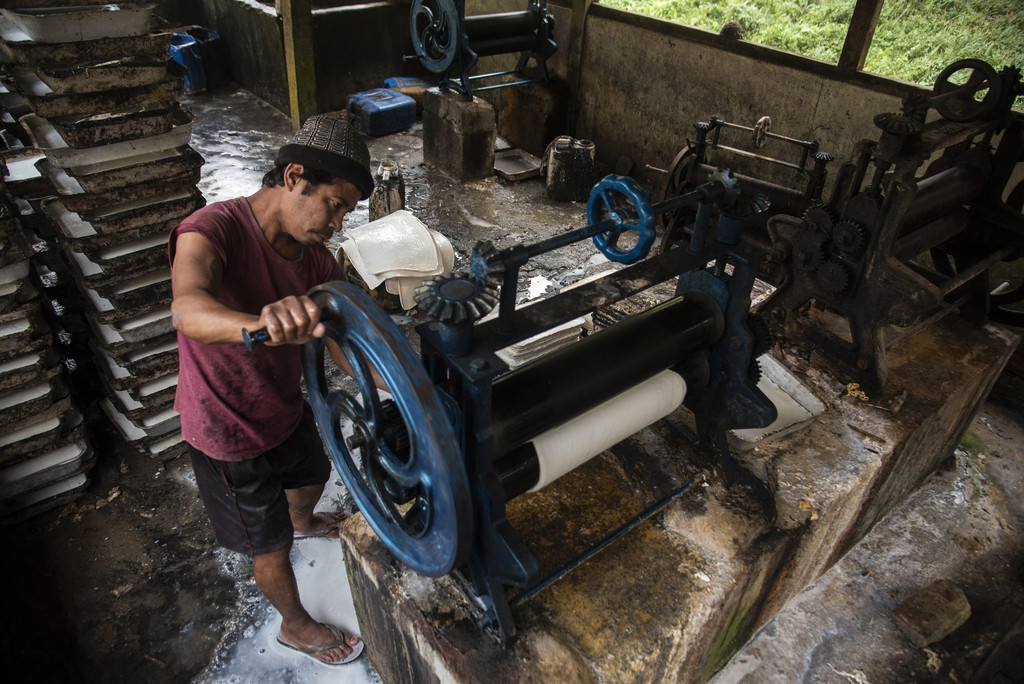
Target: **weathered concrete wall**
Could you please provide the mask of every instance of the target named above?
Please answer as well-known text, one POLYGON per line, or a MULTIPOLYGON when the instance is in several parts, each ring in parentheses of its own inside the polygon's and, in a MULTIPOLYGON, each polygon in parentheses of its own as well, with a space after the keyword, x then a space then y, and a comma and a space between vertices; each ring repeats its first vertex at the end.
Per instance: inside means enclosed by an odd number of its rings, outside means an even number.
MULTIPOLYGON (((422 76, 428 73, 416 61, 403 62, 403 56, 413 54, 408 26, 409 4, 404 2, 376 2, 331 8, 314 8, 312 20, 318 110, 327 111, 345 108, 349 94, 383 86, 383 80, 392 76, 422 76)), ((221 36, 230 55, 232 81, 284 112, 289 112, 289 97, 280 21, 272 5, 265 5, 253 0, 193 0, 184 3, 166 2, 157 14, 173 24, 196 24, 215 29, 221 36)))
POLYGON ((282 35, 279 21, 273 6, 267 6, 253 0, 192 0, 186 3, 166 2, 157 10, 157 15, 174 25, 194 24, 217 30, 229 56, 231 80, 284 113, 289 112, 289 100, 282 35))
MULTIPOLYGON (((914 88, 861 74, 843 75, 830 65, 676 24, 594 4, 586 22, 577 134, 597 141, 598 159, 612 165, 623 154, 641 168, 646 164, 665 169, 693 132, 692 123, 713 116, 750 127, 763 115, 771 116, 773 132, 804 140, 816 140, 839 161, 849 160, 856 141, 879 136, 871 118, 878 112, 899 110, 900 96, 914 88)), ((770 144, 760 152, 770 155, 787 150, 770 144)))
POLYGON ((409 33, 409 5, 404 2, 379 2, 332 9, 314 10, 313 27, 318 102, 321 110, 326 111, 344 108, 351 93, 382 87, 385 79, 395 76, 425 76, 429 74, 416 60, 405 62, 402 57, 414 54, 409 33))

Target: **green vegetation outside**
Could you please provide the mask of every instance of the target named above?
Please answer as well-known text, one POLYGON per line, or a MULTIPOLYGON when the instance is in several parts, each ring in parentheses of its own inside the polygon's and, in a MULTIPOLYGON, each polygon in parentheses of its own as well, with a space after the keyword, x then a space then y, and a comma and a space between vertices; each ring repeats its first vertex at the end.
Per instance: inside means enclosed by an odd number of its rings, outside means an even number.
MULTIPOLYGON (((884 4, 863 71, 930 86, 944 67, 954 61, 970 57, 984 60, 997 69, 1011 65, 1024 69, 1024 0, 890 0, 884 4)), ((832 63, 838 62, 856 0, 598 0, 604 4, 717 32, 728 22, 739 22, 745 39, 832 63)))

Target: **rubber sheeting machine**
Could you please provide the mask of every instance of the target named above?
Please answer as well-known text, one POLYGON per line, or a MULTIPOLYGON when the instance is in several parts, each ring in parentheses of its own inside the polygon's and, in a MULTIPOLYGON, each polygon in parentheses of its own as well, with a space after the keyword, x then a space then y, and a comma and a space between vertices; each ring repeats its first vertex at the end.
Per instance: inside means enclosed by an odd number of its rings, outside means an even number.
POLYGON ((766 223, 773 247, 765 263, 778 290, 760 311, 787 340, 807 339, 872 392, 884 387, 888 374, 887 349, 953 311, 977 324, 990 320, 1010 326, 1024 326, 1024 294, 1019 259, 1024 253, 1024 179, 1009 187, 1024 161, 1024 116, 1011 107, 1024 90, 1019 69, 1010 66, 998 71, 979 59, 954 61, 939 74, 931 94, 914 93, 905 97, 901 111, 877 114, 872 121, 880 131, 878 141, 864 140, 857 145, 854 158, 840 169, 831 201, 810 206, 800 217, 776 215, 766 223), (817 316, 807 315, 809 302, 815 302, 817 316))
POLYGON ((529 0, 526 10, 482 15, 466 16, 465 0, 413 0, 410 9, 410 35, 416 56, 426 69, 441 76, 440 88, 456 90, 468 99, 472 98, 474 82, 478 91, 548 81, 546 61, 558 51, 554 37, 554 19, 547 11, 547 0, 529 0), (518 52, 519 58, 514 69, 492 73, 469 75, 479 58, 518 52), (512 81, 495 81, 504 76, 516 76, 512 81))
MULTIPOLYGON (((541 589, 556 577, 541 577, 538 561, 506 518, 506 504, 515 497, 537 490, 684 404, 695 416, 697 443, 718 455, 727 473, 739 473, 728 454, 728 430, 766 426, 776 419, 776 408, 757 388, 756 360, 766 341, 750 315, 751 291, 763 251, 742 237, 745 215, 765 208, 760 198, 746 196, 730 173, 720 170, 691 191, 654 205, 628 177, 609 176, 593 187, 587 206, 588 225, 533 244, 498 250, 488 242, 476 245, 468 272, 429 280, 417 292, 418 306, 432 319, 416 327, 423 348, 418 356, 388 315, 355 286, 341 281, 320 286, 309 293, 323 309, 328 334, 301 349, 308 392, 327 450, 363 515, 389 550, 412 570, 430 577, 451 576, 476 608, 481 626, 506 645, 515 633, 507 590, 516 587, 516 601, 541 589), (617 271, 519 309, 514 306, 519 270, 533 257, 589 238, 608 259, 623 264, 617 271), (676 296, 512 370, 496 352, 651 287, 675 281, 664 289, 676 296), (648 257, 655 235, 655 217, 684 205, 693 206, 698 217, 686 246, 648 257), (325 361, 326 338, 337 342, 351 367, 358 392, 333 388, 325 361)), ((667 494, 636 519, 644 520, 686 488, 687 483, 667 494)), ((604 544, 628 530, 633 522, 605 537, 604 544)))

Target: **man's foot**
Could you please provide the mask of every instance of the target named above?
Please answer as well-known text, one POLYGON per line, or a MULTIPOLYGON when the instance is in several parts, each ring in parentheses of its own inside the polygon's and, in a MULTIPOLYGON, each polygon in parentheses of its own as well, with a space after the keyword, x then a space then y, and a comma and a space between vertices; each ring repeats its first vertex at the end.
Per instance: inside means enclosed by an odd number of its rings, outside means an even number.
POLYGON ((333 625, 318 623, 322 633, 320 637, 323 641, 306 645, 300 645, 298 641, 292 643, 281 635, 277 637, 278 643, 287 648, 309 656, 327 665, 341 665, 349 663, 358 658, 365 648, 363 642, 356 635, 345 635, 341 629, 333 625))
POLYGON ((294 539, 317 538, 331 538, 335 539, 339 538, 338 526, 348 516, 343 513, 337 512, 319 512, 313 514, 311 526, 307 529, 303 530, 296 528, 294 530, 294 539))

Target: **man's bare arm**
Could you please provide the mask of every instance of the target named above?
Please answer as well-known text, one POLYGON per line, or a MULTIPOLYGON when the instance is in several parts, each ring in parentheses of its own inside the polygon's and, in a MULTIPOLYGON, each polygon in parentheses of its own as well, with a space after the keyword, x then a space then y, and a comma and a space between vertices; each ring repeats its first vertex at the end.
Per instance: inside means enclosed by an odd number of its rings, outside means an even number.
POLYGON ((189 232, 177 236, 172 274, 174 297, 171 307, 173 325, 179 331, 190 338, 209 344, 242 342, 242 329, 266 329, 270 336, 269 344, 299 344, 323 335, 325 330, 320 321, 320 308, 306 295, 288 297, 265 306, 259 316, 239 312, 225 305, 218 299, 223 271, 219 255, 209 241, 199 233, 189 232))

